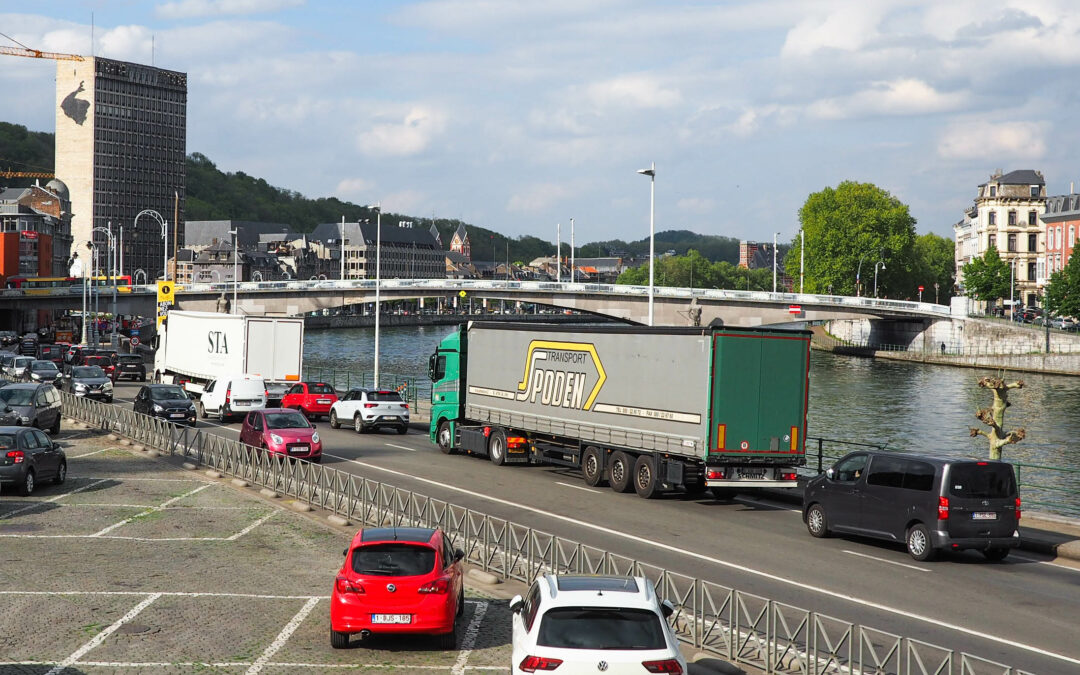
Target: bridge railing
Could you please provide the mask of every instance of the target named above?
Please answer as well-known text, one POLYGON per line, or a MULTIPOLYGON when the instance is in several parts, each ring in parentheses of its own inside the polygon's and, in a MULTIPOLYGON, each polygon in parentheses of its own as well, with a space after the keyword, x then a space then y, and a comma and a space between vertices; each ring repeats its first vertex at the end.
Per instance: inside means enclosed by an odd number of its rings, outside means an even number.
POLYGON ((978 656, 852 622, 681 573, 379 481, 301 460, 281 459, 235 441, 103 403, 62 393, 64 411, 92 427, 124 436, 145 447, 187 459, 365 525, 440 527, 465 551, 467 561, 501 578, 529 582, 544 572, 647 576, 654 584, 660 598, 669 600, 677 608, 670 620, 680 640, 731 663, 749 665, 768 674, 814 675, 837 672, 897 674, 919 673, 941 675, 1029 675, 1025 671, 978 656))

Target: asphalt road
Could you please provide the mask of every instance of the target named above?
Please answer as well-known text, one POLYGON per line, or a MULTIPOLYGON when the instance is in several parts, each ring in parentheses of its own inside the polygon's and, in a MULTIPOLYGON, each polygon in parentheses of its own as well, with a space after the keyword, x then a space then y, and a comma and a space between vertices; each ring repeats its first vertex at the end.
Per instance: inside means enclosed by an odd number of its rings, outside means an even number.
MULTIPOLYGON (((482 458, 442 455, 418 425, 404 437, 391 431, 358 435, 351 430, 332 430, 326 422, 317 423, 324 443, 324 464, 412 490, 666 568, 841 619, 975 655, 1027 671, 1042 674, 1080 672, 1080 646, 1076 624, 1080 587, 1080 569, 1026 552, 1015 552, 1003 563, 990 563, 974 552, 947 555, 933 563, 913 562, 901 546, 860 539, 811 539, 797 511, 789 505, 748 497, 726 502, 677 494, 646 501, 634 495, 586 487, 577 471, 552 467, 496 466, 482 458)), ((198 425, 235 439, 240 424, 218 425, 201 419, 198 425)), ((128 405, 139 384, 119 384, 115 402, 128 405)))

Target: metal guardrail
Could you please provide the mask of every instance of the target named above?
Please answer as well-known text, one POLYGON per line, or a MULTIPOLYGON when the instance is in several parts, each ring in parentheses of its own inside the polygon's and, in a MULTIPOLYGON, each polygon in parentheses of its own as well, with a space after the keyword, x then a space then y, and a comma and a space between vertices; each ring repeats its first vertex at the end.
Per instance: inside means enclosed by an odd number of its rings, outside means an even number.
POLYGON ((909 675, 1031 675, 1005 664, 844 620, 670 570, 378 481, 305 461, 282 460, 235 441, 96 401, 61 393, 65 413, 95 428, 116 433, 158 451, 181 456, 360 523, 378 525, 441 527, 450 534, 469 562, 502 578, 529 582, 542 572, 642 575, 653 581, 660 596, 677 606, 671 620, 680 640, 732 663, 750 665, 767 673, 814 675, 840 672, 909 675))

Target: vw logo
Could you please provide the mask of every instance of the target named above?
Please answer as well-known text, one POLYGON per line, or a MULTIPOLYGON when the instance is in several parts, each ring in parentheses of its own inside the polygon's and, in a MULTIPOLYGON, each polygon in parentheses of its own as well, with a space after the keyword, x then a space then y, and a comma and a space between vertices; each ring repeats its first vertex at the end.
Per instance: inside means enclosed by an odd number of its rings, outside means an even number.
POLYGON ((391 583, 386 585, 386 590, 391 593, 396 592, 396 588, 395 584, 391 583))
POLYGON ((602 672, 607 671, 609 666, 607 662, 605 661, 600 661, 597 665, 597 669, 602 672))

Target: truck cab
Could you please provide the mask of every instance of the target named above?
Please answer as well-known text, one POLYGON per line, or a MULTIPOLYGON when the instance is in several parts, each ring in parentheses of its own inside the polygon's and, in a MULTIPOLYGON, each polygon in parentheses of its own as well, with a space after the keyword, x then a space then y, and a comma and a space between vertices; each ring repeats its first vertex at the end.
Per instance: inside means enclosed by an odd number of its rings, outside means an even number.
POLYGON ((429 435, 430 440, 437 445, 444 454, 452 454, 454 446, 455 421, 463 417, 461 388, 463 381, 462 375, 465 361, 464 345, 467 338, 465 325, 461 325, 458 330, 444 338, 429 359, 429 377, 432 381, 431 408, 429 435))

